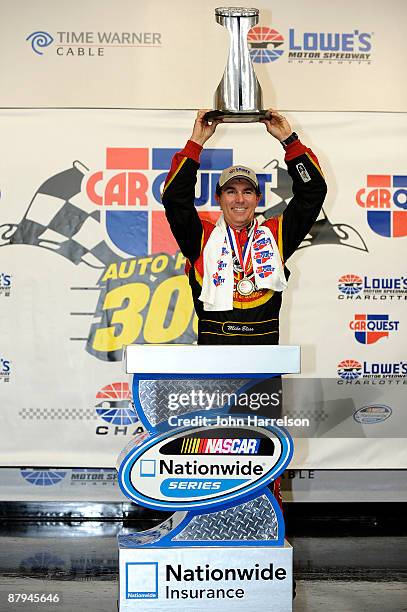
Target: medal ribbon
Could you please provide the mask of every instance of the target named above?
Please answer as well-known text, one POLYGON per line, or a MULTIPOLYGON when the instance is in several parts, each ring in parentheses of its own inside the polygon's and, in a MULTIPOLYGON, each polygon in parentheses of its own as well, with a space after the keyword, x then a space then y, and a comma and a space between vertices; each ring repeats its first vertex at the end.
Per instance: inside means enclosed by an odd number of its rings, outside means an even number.
POLYGON ((248 235, 248 238, 243 248, 243 252, 237 235, 237 231, 227 225, 227 232, 229 240, 230 245, 236 256, 238 257, 241 268, 242 268, 244 277, 246 277, 246 273, 247 263, 250 255, 251 247, 258 224, 256 219, 248 235))

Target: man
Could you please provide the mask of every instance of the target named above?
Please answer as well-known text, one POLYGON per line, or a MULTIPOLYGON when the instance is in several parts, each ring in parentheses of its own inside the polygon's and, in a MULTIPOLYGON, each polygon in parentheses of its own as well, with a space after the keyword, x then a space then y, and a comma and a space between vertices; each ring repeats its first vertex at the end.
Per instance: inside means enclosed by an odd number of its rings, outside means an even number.
MULTIPOLYGON (((191 137, 183 150, 175 154, 170 171, 166 179, 162 199, 173 235, 187 260, 186 271, 188 275, 198 320, 198 344, 279 344, 279 313, 281 305, 281 291, 285 288, 289 273, 283 266, 307 234, 318 216, 326 194, 326 184, 317 159, 310 149, 303 145, 284 117, 270 108, 271 117, 263 121, 268 132, 283 144, 288 171, 293 181, 293 198, 281 216, 267 220, 259 226, 255 218, 255 210, 261 197, 258 181, 254 171, 243 166, 234 166, 222 172, 216 190, 216 198, 223 213, 216 224, 200 219, 194 204, 196 179, 202 147, 216 130, 219 120, 208 124, 204 118, 206 110, 198 111, 191 137)), ((280 478, 271 485, 273 492, 281 507, 280 478)), ((280 389, 280 380, 274 379, 273 384, 267 381, 265 391, 280 389)), ((254 388, 261 391, 261 383, 254 388)))
POLYGON ((187 260, 186 268, 198 317, 198 344, 279 344, 279 313, 281 305, 281 292, 285 288, 289 273, 284 266, 309 231, 319 214, 326 194, 326 185, 317 158, 299 139, 283 116, 271 108, 271 118, 263 120, 267 131, 283 145, 288 171, 293 181, 293 197, 283 214, 259 224, 255 218, 255 211, 261 197, 257 176, 251 169, 236 165, 222 172, 216 190, 216 198, 223 213, 216 224, 200 219, 194 204, 194 194, 200 154, 204 145, 216 130, 219 120, 209 124, 204 118, 205 110, 198 111, 191 137, 184 149, 175 155, 165 183, 162 199, 173 235, 187 260))

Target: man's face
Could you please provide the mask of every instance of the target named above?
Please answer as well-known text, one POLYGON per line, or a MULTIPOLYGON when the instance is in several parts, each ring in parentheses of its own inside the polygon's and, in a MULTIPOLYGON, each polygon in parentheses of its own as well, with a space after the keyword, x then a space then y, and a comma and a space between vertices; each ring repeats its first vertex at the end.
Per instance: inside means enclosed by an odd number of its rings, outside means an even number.
POLYGON ((236 229, 240 229, 251 223, 254 217, 255 210, 257 206, 261 196, 257 195, 255 188, 251 182, 240 178, 229 180, 222 190, 218 200, 224 216, 226 223, 230 226, 236 229))

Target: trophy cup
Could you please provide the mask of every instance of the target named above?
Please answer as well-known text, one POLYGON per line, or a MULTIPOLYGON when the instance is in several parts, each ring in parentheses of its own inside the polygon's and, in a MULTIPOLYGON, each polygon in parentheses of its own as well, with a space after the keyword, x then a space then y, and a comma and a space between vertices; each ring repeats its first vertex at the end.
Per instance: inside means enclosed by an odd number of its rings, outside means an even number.
POLYGON ((230 36, 230 46, 227 64, 221 81, 214 95, 214 110, 206 113, 205 118, 208 122, 217 119, 221 119, 225 122, 256 122, 270 116, 268 112, 262 109, 262 91, 253 67, 249 51, 247 37, 251 28, 258 23, 259 15, 259 10, 255 8, 227 7, 215 8, 215 17, 217 22, 228 29, 230 36))

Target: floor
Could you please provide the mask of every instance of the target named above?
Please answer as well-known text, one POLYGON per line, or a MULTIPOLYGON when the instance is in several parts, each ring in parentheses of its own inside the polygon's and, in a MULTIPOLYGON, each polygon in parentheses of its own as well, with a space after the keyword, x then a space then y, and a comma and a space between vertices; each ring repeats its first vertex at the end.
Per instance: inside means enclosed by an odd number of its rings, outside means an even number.
MULTIPOLYGON (((3 524, 0 533, 0 611, 23 610, 27 611, 46 610, 50 612, 115 612, 117 608, 117 553, 116 536, 123 528, 122 523, 97 521, 81 523, 32 521, 3 524), (9 594, 18 593, 58 594, 59 603, 11 602, 9 594)), ((292 537, 295 554, 295 574, 297 581, 297 595, 294 604, 295 612, 407 612, 407 537, 292 537)), ((134 609, 144 612, 147 608, 143 605, 134 609)), ((269 611, 275 610, 270 602, 269 611)))

